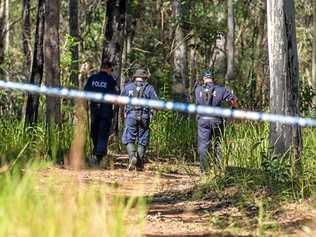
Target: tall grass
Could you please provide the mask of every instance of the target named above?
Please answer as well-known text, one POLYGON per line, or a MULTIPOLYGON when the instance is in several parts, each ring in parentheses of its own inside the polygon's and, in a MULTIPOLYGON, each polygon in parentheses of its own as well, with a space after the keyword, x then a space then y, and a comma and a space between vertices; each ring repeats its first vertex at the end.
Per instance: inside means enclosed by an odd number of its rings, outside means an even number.
MULTIPOLYGON (((54 161, 48 154, 49 150, 47 132, 44 126, 40 125, 24 129, 24 125, 17 121, 0 121, 0 152, 1 168, 7 165, 9 169, 0 171, 0 236, 126 236, 130 234, 134 236, 141 236, 145 210, 145 202, 139 198, 119 197, 111 194, 107 187, 101 185, 92 187, 83 185, 73 180, 66 185, 56 185, 59 176, 51 177, 43 183, 39 171, 46 167, 49 160, 54 161)), ((58 135, 60 149, 65 152, 69 149, 72 137, 72 127, 64 126, 62 132, 58 135)))
MULTIPOLYGON (((210 179, 214 182, 218 182, 215 186, 235 185, 250 190, 255 187, 259 188, 266 187, 270 188, 285 197, 290 197, 296 199, 301 199, 306 197, 316 190, 316 136, 314 128, 303 128, 303 141, 304 150, 301 158, 302 164, 302 172, 298 175, 295 171, 291 157, 280 157, 272 160, 269 156, 269 123, 243 122, 238 121, 232 124, 226 122, 225 131, 222 143, 222 160, 224 174, 216 178, 210 179), (231 172, 232 168, 236 172, 231 172)), ((197 161, 196 122, 195 118, 182 116, 184 115, 168 112, 164 112, 159 114, 153 122, 152 127, 152 151, 159 156, 174 156, 187 161, 197 161)))
MULTIPOLYGON (((269 128, 268 124, 248 122, 243 121, 232 124, 226 124, 225 133, 222 146, 223 154, 223 174, 211 180, 216 183, 217 187, 231 185, 242 187, 240 188, 251 190, 255 188, 267 187, 278 192, 281 196, 294 198, 296 200, 305 198, 316 192, 316 138, 315 129, 311 128, 307 128, 303 129, 304 150, 302 156, 302 171, 299 176, 294 172, 291 160, 287 158, 269 159, 268 152, 269 147, 268 138, 269 128), (228 172, 230 167, 235 167, 238 172, 228 172)), ((151 158, 155 158, 167 156, 172 156, 181 161, 193 161, 198 162, 197 154, 196 133, 196 119, 192 117, 170 112, 159 112, 151 125, 152 134, 151 141, 151 158)), ((37 126, 25 129, 21 123, 17 121, 9 121, 1 120, 0 125, 0 159, 2 164, 7 163, 14 167, 18 163, 26 163, 31 160, 45 160, 49 158, 48 153, 47 133, 45 127, 41 124, 37 126)), ((63 129, 60 135, 60 147, 65 153, 69 150, 72 138, 72 127, 64 124, 63 129)))
POLYGON ((17 161, 27 162, 31 160, 44 160, 48 159, 52 160, 56 160, 57 148, 59 151, 59 155, 61 156, 68 151, 72 140, 72 127, 66 124, 65 124, 62 129, 58 134, 56 129, 51 130, 52 137, 48 140, 48 133, 44 124, 39 124, 35 126, 24 128, 24 123, 16 120, 8 120, 2 119, 0 122, 0 164, 11 163, 17 161), (51 143, 49 146, 49 140, 51 143))
POLYGON ((156 115, 154 120, 151 126, 151 149, 153 150, 153 154, 158 157, 162 156, 171 156, 176 157, 179 159, 194 161, 198 160, 197 159, 196 146, 196 123, 194 119, 190 116, 172 112, 168 111, 169 112, 161 112, 156 115))
POLYGON ((45 130, 42 126, 31 127, 24 130, 23 123, 15 121, 0 120, 0 159, 2 164, 5 163, 11 162, 18 159, 20 161, 34 159, 40 157, 45 157, 46 153, 46 149, 45 130))

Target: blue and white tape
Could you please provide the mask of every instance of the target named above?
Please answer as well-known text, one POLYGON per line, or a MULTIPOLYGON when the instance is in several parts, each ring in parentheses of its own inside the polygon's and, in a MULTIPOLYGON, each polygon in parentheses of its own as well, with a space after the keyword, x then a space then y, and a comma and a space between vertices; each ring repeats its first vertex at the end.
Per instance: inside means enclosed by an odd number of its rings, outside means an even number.
POLYGON ((199 106, 194 104, 180 103, 168 101, 152 100, 114 95, 89 92, 64 88, 52 88, 44 86, 39 86, 31 84, 26 84, 0 80, 0 88, 15 90, 32 93, 53 96, 71 98, 76 98, 101 102, 116 104, 126 105, 128 104, 162 110, 169 110, 195 114, 200 114, 204 116, 214 116, 239 119, 271 122, 275 123, 277 122, 285 124, 304 126, 316 126, 316 119, 281 115, 259 112, 246 111, 207 106, 199 106))

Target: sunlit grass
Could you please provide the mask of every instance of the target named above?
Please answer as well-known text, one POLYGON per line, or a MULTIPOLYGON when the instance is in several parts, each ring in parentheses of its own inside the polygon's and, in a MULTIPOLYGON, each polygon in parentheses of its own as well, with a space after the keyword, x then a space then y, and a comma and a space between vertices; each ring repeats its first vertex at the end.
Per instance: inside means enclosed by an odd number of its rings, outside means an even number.
MULTIPOLYGON (((225 128, 225 133, 222 143, 222 171, 224 172, 221 176, 217 176, 209 181, 214 184, 214 188, 229 185, 234 185, 243 189, 260 188, 271 188, 285 198, 300 200, 304 199, 316 190, 316 136, 314 128, 303 128, 303 143, 304 150, 301 158, 302 164, 302 171, 300 175, 295 172, 292 160, 286 157, 275 159, 269 159, 269 123, 263 123, 242 121, 237 121, 234 123, 226 123, 225 128)), ((152 148, 153 154, 165 155, 179 157, 179 159, 186 158, 187 161, 194 161, 198 162, 197 154, 196 133, 196 119, 167 112, 161 114, 159 118, 155 120, 152 126, 152 148)))
MULTIPOLYGON (((75 181, 61 187, 55 184, 58 177, 51 177, 43 183, 37 171, 44 169, 43 165, 37 166, 40 161, 47 166, 47 160, 51 160, 47 153, 47 136, 44 126, 40 125, 32 128, 24 129, 20 122, 12 121, 1 121, 0 126, 0 152, 1 168, 5 163, 10 165, 4 173, 0 174, 0 236, 141 236, 143 227, 146 210, 145 200, 129 198, 120 198, 109 194, 109 190, 103 185, 83 185, 75 181)), ((258 225, 258 233, 263 232, 265 224, 262 213, 266 214, 275 207, 271 204, 279 205, 283 202, 302 201, 308 199, 315 200, 316 192, 316 139, 315 128, 303 128, 303 134, 304 150, 302 156, 302 173, 298 176, 292 172, 290 159, 284 159, 268 160, 268 139, 269 125, 249 122, 237 122, 233 124, 227 124, 223 141, 223 169, 218 173, 214 172, 200 180, 192 194, 192 200, 203 199, 207 193, 214 192, 221 193, 226 187, 236 187, 242 194, 238 201, 238 205, 252 204, 257 207, 256 201, 261 200, 270 208, 259 209, 258 217, 261 221, 258 225)), ((172 156, 179 161, 179 165, 169 169, 162 167, 161 172, 168 172, 181 173, 186 167, 186 162, 197 164, 196 129, 196 121, 192 118, 167 113, 159 115, 152 125, 152 143, 150 150, 152 158, 172 156)), ((64 125, 60 144, 64 152, 69 149, 72 138, 72 127, 64 125)))
POLYGON ((50 177, 48 181, 42 182, 38 170, 44 168, 33 164, 25 170, 22 176, 15 174, 7 174, 0 177, 0 236, 127 236, 131 234, 134 236, 142 236, 143 224, 145 209, 145 205, 143 199, 127 198, 121 198, 109 194, 105 186, 83 186, 75 181, 60 186, 55 183, 58 177, 50 177))

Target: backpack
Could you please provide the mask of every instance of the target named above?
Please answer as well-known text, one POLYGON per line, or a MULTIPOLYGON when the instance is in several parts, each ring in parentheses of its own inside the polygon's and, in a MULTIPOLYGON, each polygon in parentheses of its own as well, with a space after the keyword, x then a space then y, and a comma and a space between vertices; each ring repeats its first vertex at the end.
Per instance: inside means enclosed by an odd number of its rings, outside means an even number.
POLYGON ((215 87, 211 88, 211 89, 209 88, 205 85, 203 85, 202 88, 202 95, 205 106, 206 105, 212 106, 213 104, 213 100, 215 89, 215 87))
MULTIPOLYGON (((144 85, 137 85, 137 83, 135 83, 135 87, 136 86, 133 91, 133 97, 139 98, 141 98, 139 99, 144 98, 145 94, 144 94, 146 87, 150 84, 146 83, 142 84, 144 85)), ((140 120, 141 120, 143 113, 144 108, 142 106, 136 105, 134 107, 133 105, 133 110, 137 112, 137 119, 140 120)))

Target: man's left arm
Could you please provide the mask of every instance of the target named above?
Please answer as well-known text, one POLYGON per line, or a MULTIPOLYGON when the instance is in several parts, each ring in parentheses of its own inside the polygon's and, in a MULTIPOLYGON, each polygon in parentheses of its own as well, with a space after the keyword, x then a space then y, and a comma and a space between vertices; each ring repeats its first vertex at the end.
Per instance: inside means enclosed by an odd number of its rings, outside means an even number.
MULTIPOLYGON (((159 100, 159 99, 155 90, 151 85, 150 92, 150 99, 153 100, 159 100)), ((150 118, 151 122, 154 116, 157 111, 156 109, 151 109, 150 112, 150 118)))
MULTIPOLYGON (((231 108, 232 109, 236 109, 238 105, 237 104, 237 97, 230 91, 225 88, 224 96, 223 99, 228 102, 231 108)), ((232 117, 227 120, 231 123, 234 122, 234 118, 232 117)))
POLYGON ((223 95, 223 100, 227 101, 232 109, 236 109, 237 107, 237 99, 236 97, 232 92, 225 88, 224 97, 223 95))

